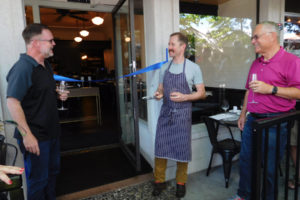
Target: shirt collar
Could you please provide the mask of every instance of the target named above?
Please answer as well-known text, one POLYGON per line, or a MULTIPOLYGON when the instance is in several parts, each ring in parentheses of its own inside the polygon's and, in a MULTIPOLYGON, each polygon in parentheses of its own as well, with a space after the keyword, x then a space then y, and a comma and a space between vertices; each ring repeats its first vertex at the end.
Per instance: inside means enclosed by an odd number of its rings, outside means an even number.
POLYGON ((278 52, 269 60, 264 60, 264 56, 259 57, 259 62, 263 64, 268 64, 276 61, 280 59, 282 56, 284 52, 284 50, 282 46, 280 46, 280 48, 278 52))
POLYGON ((36 67, 40 65, 34 58, 30 56, 25 53, 23 53, 19 56, 23 59, 24 59, 29 62, 36 67))

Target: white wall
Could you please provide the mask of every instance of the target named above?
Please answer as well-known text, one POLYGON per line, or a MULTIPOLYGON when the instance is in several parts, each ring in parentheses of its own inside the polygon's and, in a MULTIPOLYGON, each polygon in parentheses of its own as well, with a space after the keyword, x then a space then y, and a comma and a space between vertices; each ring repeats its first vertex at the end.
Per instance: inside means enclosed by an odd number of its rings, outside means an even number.
MULTIPOLYGON (((1 43, 0 54, 0 86, 1 104, 2 114, 1 119, 9 119, 11 118, 7 109, 6 104, 6 86, 7 88, 6 76, 9 70, 12 66, 18 59, 20 54, 25 52, 25 44, 21 34, 25 26, 24 9, 23 2, 21 1, 2 0, 0 8, 0 25, 1 35, 0 39, 1 43)), ((12 129, 6 130, 6 137, 8 142, 15 141, 12 138, 12 129)))
MULTIPOLYGON (((264 1, 260 1, 260 22, 265 21, 273 21, 275 22, 284 24, 285 3, 285 0, 262 0, 264 1)), ((281 42, 279 43, 283 44, 283 36, 284 32, 282 30, 280 38, 281 42)))
MULTIPOLYGON (((166 60, 166 48, 168 47, 169 37, 171 33, 179 31, 179 0, 143 0, 144 18, 145 40, 146 67, 147 66, 166 60)), ((140 136, 141 150, 146 158, 149 158, 148 162, 153 166, 154 150, 154 145, 156 126, 158 115, 160 110, 161 102, 153 100, 147 102, 148 104, 148 123, 145 127, 145 123, 140 123, 140 136), (151 142, 151 149, 148 144, 151 142)), ((156 90, 158 86, 158 70, 150 72, 147 73, 147 95, 153 95, 156 90)))
MULTIPOLYGON (((25 52, 25 44, 21 34, 25 26, 24 8, 23 1, 19 0, 18 1, 6 0, 1 0, 0 13, 0 36, 1 34, 0 41, 1 45, 0 52, 0 93, 1 101, 0 99, 1 107, 1 112, 0 119, 11 119, 6 104, 6 89, 7 87, 6 76, 9 70, 12 66, 18 59, 20 54, 25 52)), ((16 141, 13 136, 14 127, 10 126, 5 126, 5 135, 8 143, 11 143, 17 146, 16 141)), ((19 154, 16 164, 18 166, 23 166, 22 154, 19 154)), ((13 157, 12 151, 9 151, 7 157, 8 162, 10 165, 13 157)), ((25 179, 23 175, 23 184, 26 192, 25 179)))

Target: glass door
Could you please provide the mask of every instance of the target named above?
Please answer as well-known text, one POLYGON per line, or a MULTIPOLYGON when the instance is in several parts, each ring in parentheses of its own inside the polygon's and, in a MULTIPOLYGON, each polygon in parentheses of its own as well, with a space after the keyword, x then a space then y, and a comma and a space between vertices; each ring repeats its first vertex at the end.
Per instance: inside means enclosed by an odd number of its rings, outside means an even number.
POLYGON ((141 168, 140 157, 139 137, 138 116, 138 103, 137 92, 136 75, 125 77, 122 76, 127 75, 136 71, 135 39, 134 32, 134 0, 120 0, 113 12, 114 31, 116 72, 117 82, 116 80, 119 110, 118 117, 119 115, 120 137, 120 143, 123 150, 138 172, 141 168))

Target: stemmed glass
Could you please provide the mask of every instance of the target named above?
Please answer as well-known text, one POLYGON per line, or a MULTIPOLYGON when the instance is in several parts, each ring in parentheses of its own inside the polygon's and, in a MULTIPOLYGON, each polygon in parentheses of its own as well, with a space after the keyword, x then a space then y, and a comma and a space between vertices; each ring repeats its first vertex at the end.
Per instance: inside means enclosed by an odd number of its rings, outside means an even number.
POLYGON ((229 108, 229 104, 227 100, 225 98, 222 102, 221 106, 222 110, 224 110, 225 113, 229 108))
MULTIPOLYGON (((65 81, 61 81, 59 87, 58 88, 59 94, 63 94, 64 93, 66 88, 66 84, 65 81)), ((63 106, 63 102, 65 101, 61 101, 61 107, 57 109, 60 110, 68 110, 68 108, 66 108, 63 106)))
MULTIPOLYGON (((251 77, 251 81, 256 81, 257 79, 257 74, 256 73, 252 73, 251 77)), ((255 96, 253 89, 252 92, 252 101, 248 103, 259 103, 254 100, 255 96)))

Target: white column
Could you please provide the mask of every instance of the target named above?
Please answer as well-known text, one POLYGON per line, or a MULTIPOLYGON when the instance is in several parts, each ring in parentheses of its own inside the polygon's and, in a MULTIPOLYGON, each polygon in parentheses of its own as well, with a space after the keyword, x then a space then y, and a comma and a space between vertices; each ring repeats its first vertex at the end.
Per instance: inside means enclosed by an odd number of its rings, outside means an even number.
MULTIPOLYGON (((285 0, 261 0, 260 3, 260 22, 265 21, 272 21, 284 24, 285 3, 285 0)), ((281 45, 283 41, 283 31, 281 31, 281 45)))
MULTIPOLYGON (((143 2, 144 12, 145 45, 146 55, 146 66, 161 62, 166 60, 166 49, 168 46, 169 37, 171 33, 179 31, 179 0, 148 0, 143 2)), ((153 164, 155 135, 157 119, 159 114, 161 103, 155 100, 151 100, 147 102, 148 104, 148 121, 147 126, 139 126, 145 129, 140 131, 141 137, 141 148, 142 152, 146 152, 146 156, 147 160, 153 164)), ((147 95, 149 96, 153 95, 156 90, 158 86, 158 80, 159 70, 155 70, 147 73, 147 95)))
MULTIPOLYGON (((7 85, 6 76, 8 72, 13 65, 18 59, 20 55, 20 53, 24 53, 26 49, 24 41, 22 37, 22 32, 25 27, 25 20, 24 7, 23 0, 1 0, 0 13, 0 37, 0 42, 1 46, 0 51, 0 104, 1 104, 0 111, 0 119, 11 119, 6 104, 6 91, 7 85)), ((5 130, 6 142, 11 143, 17 146, 16 141, 13 136, 14 127, 10 126, 5 126, 5 130)), ((19 150, 19 152, 16 164, 18 166, 23 166, 23 162, 22 155, 19 150)), ((8 151, 7 158, 10 164, 14 156, 13 151, 8 151)), ((24 175, 23 180, 24 191, 26 194, 26 183, 24 175)))
MULTIPOLYGON (((20 54, 25 52, 25 45, 24 41, 22 37, 22 32, 25 26, 25 18, 23 1, 2 0, 0 8, 0 25, 1 35, 0 39, 1 43, 0 54, 0 88, 1 104, 2 114, 1 119, 10 119, 10 117, 6 105, 6 91, 7 85, 6 76, 9 70, 12 66, 18 59, 20 54)), ((9 140, 11 134, 9 130, 9 136, 7 132, 6 135, 9 140)))

